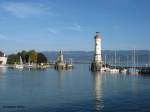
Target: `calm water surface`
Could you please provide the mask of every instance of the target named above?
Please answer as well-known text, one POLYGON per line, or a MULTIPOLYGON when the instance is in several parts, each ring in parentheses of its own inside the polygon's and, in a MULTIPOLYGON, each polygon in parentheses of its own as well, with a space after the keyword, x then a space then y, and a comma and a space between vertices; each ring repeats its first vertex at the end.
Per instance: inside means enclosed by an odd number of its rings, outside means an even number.
POLYGON ((30 70, 32 71, 26 70, 22 71, 9 69, 5 70, 0 68, 0 112, 150 112, 150 77, 146 76, 134 75, 119 74, 99 73, 90 73, 88 65, 76 65, 73 70, 63 71, 56 71, 52 69, 45 70, 41 71, 37 70, 38 71, 30 70))

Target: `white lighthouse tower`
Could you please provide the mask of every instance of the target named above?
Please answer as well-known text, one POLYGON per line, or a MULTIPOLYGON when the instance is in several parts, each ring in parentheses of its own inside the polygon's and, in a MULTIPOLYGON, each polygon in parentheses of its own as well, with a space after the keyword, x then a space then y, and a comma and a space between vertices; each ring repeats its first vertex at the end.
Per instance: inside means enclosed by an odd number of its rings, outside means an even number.
POLYGON ((94 57, 93 61, 91 65, 91 70, 94 71, 100 71, 102 66, 102 62, 101 51, 101 39, 102 39, 99 33, 100 32, 96 32, 96 35, 94 36, 95 42, 95 46, 94 57))
POLYGON ((95 63, 101 63, 102 62, 101 53, 101 38, 98 31, 97 33, 96 31, 96 36, 94 37, 95 39, 95 58, 94 59, 95 63))

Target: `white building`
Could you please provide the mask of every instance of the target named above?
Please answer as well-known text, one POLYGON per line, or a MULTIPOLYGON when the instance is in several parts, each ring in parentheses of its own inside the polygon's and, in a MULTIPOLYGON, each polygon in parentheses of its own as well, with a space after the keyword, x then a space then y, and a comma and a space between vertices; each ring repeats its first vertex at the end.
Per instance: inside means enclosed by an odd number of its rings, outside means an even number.
POLYGON ((91 70, 94 71, 101 71, 102 66, 102 62, 101 49, 101 35, 100 37, 99 32, 96 32, 96 35, 94 37, 95 41, 95 45, 94 58, 92 63, 91 64, 91 70))
POLYGON ((100 37, 99 32, 96 32, 95 41, 95 58, 94 59, 95 63, 101 63, 102 62, 101 51, 101 35, 100 37))
POLYGON ((5 65, 7 62, 7 58, 4 53, 0 51, 0 65, 5 65))
POLYGON ((57 63, 64 63, 64 58, 63 53, 64 52, 60 51, 58 56, 57 59, 57 63))

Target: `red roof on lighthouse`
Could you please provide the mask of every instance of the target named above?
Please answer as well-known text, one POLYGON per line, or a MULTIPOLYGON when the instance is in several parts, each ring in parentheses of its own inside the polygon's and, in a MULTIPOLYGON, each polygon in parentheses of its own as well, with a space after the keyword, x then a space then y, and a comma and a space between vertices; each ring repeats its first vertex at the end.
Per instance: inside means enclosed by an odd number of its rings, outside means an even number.
POLYGON ((95 39, 99 39, 100 38, 101 40, 101 37, 99 33, 100 32, 96 32, 96 34, 95 39))

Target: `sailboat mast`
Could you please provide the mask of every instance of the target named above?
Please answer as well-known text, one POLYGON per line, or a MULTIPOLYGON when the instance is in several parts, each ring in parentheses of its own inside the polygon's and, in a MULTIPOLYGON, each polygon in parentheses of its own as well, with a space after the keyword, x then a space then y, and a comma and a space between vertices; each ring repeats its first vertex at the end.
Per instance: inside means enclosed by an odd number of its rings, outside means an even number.
POLYGON ((105 62, 104 63, 106 68, 107 61, 106 63, 106 60, 107 58, 105 54, 105 62))
POLYGON ((118 66, 121 66, 121 56, 118 56, 118 66))
POLYGON ((73 65, 72 64, 72 58, 70 58, 70 60, 69 64, 73 65))
POLYGON ((136 59, 135 55, 136 51, 135 53, 135 49, 134 47, 133 56, 133 66, 135 69, 136 65, 136 59))
MULTIPOLYGON (((136 56, 136 65, 138 67, 139 66, 139 62, 138 62, 138 55, 136 56)), ((138 54, 138 53, 137 53, 138 54)))
POLYGON ((129 56, 127 54, 127 58, 126 62, 127 60, 126 64, 127 62, 127 68, 129 65, 128 64, 129 56))
POLYGON ((115 69, 116 67, 116 50, 115 52, 115 69))
POLYGON ((150 50, 149 52, 149 68, 150 66, 150 50))

